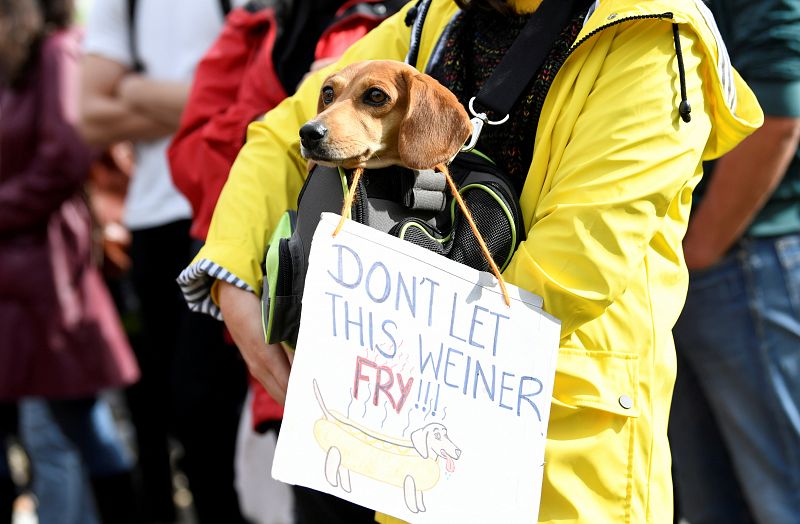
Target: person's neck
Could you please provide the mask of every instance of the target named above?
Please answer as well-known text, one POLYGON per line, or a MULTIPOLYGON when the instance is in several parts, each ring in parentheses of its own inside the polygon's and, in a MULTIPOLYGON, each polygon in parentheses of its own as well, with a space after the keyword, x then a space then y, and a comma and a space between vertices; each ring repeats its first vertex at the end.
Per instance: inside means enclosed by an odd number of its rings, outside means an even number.
POLYGON ((543 0, 508 0, 508 5, 518 13, 529 13, 533 12, 538 8, 542 1, 543 0))

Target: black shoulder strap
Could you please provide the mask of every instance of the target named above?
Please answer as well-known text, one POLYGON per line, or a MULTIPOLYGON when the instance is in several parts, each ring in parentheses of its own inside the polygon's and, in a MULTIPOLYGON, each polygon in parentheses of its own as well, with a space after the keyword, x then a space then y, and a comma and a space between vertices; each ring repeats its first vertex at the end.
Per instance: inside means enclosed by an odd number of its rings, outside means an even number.
POLYGON ((423 25, 430 5, 430 0, 418 0, 416 4, 407 12, 405 21, 406 25, 411 27, 411 33, 409 51, 406 57, 405 62, 412 66, 417 67, 420 43, 423 25))
POLYGON ((589 2, 585 0, 544 0, 528 21, 493 73, 475 97, 475 101, 481 106, 492 110, 501 118, 508 114, 516 101, 534 77, 549 53, 555 41, 568 22, 582 10, 588 8, 589 2))
MULTIPOLYGON (((129 43, 133 65, 133 69, 138 72, 141 72, 145 69, 139 55, 136 37, 136 15, 137 0, 127 0, 128 31, 129 35, 129 43)), ((232 10, 231 0, 219 0, 220 7, 224 18, 232 10)))
MULTIPOLYGON (((591 0, 544 0, 532 15, 489 79, 485 83, 474 99, 480 106, 493 111, 502 119, 511 109, 524 90, 532 80, 550 51, 556 39, 571 18, 588 8, 591 0)), ((416 67, 423 24, 430 4, 430 0, 420 0, 408 13, 406 23, 412 27, 410 47, 406 62, 416 67)))
POLYGON ((127 0, 128 31, 129 41, 129 45, 131 53, 132 63, 132 67, 134 71, 140 72, 144 70, 144 68, 139 56, 136 35, 136 15, 135 17, 137 2, 136 0, 127 0))

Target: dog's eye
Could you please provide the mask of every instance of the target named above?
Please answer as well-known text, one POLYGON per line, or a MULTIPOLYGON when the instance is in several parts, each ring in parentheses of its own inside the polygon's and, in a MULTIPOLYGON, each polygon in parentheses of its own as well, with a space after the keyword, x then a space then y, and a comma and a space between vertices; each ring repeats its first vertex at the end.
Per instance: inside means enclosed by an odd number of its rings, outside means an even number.
POLYGON ((439 440, 441 439, 441 435, 437 432, 433 434, 437 440, 439 440))
POLYGON ((322 88, 321 92, 321 96, 323 104, 327 105, 333 102, 334 96, 334 92, 333 87, 327 86, 322 88))
POLYGON ((375 106, 379 106, 383 105, 389 101, 389 97, 385 92, 380 89, 376 88, 371 88, 365 93, 364 98, 364 102, 370 105, 375 106))

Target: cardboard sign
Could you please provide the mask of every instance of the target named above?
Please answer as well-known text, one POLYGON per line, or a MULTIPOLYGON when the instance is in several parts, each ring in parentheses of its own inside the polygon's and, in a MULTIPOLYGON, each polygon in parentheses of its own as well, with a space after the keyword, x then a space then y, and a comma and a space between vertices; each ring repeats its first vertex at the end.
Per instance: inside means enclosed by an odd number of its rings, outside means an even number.
POLYGON ((324 213, 313 240, 304 295, 300 331, 272 473, 276 479, 317 489, 411 522, 537 522, 545 442, 561 323, 541 311, 541 298, 510 285, 511 307, 506 306, 495 278, 350 220, 335 238, 331 236, 339 216, 324 213))

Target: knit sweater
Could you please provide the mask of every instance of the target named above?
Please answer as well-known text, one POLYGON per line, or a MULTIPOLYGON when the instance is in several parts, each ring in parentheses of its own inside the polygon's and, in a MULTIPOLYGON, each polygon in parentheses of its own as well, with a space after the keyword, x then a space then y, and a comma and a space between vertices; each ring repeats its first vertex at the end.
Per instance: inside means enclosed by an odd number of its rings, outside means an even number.
MULTIPOLYGON (((489 10, 473 9, 462 12, 454 18, 439 42, 441 60, 431 66, 428 72, 454 93, 465 107, 487 81, 530 17, 529 13, 506 16, 489 10)), ((509 121, 501 125, 484 127, 476 148, 494 160, 512 179, 520 192, 531 161, 536 130, 542 106, 550 86, 558 70, 568 55, 581 27, 585 13, 581 13, 570 21, 558 36, 546 58, 529 85, 512 108, 509 121)), ((506 115, 494 115, 489 111, 490 120, 501 119, 506 115)))

